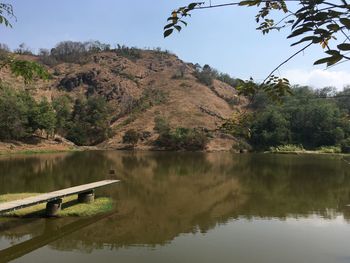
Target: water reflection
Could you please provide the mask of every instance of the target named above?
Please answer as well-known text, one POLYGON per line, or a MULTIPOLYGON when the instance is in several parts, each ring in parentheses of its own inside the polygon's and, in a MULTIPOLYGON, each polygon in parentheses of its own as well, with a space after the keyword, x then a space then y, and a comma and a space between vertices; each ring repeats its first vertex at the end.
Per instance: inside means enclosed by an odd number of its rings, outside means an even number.
MULTIPOLYGON (((74 249, 87 252, 108 247, 113 249, 139 245, 154 246, 167 244, 182 233, 205 233, 219 225, 238 219, 244 218, 249 220, 254 218, 286 220, 316 216, 318 220, 335 219, 341 216, 350 221, 350 210, 344 206, 350 203, 350 172, 349 165, 337 157, 319 156, 256 155, 234 155, 227 153, 139 153, 117 152, 84 152, 69 154, 41 155, 33 157, 21 157, 0 159, 0 193, 15 192, 44 192, 108 178, 108 171, 113 168, 116 172, 115 177, 122 180, 120 184, 98 193, 111 196, 116 202, 116 207, 112 214, 105 218, 86 225, 76 218, 60 219, 52 232, 71 224, 79 225, 82 227, 67 232, 54 242, 50 238, 46 243, 34 242, 43 245, 49 244, 52 249, 70 251, 74 249)), ((51 230, 47 228, 47 220, 41 219, 28 222, 11 219, 10 222, 0 222, 0 237, 9 240, 24 237, 45 237, 51 230)))

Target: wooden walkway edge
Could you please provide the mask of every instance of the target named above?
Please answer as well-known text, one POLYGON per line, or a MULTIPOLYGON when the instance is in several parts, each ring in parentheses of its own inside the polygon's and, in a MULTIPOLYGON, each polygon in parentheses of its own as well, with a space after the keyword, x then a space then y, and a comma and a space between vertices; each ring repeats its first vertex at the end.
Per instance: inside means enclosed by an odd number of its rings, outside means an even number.
POLYGON ((113 184, 119 182, 119 180, 105 180, 101 181, 78 186, 73 187, 60 190, 31 197, 19 200, 2 203, 0 203, 0 214, 20 209, 38 204, 47 202, 48 203, 61 199, 65 197, 77 194, 83 194, 100 187, 113 184))

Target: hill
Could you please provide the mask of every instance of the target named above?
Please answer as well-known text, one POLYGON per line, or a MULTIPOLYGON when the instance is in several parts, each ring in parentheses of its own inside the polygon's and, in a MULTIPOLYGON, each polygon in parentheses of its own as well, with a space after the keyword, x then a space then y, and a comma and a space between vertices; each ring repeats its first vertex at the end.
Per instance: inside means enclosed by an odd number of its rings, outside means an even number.
POLYGON ((49 102, 65 95, 69 96, 73 101, 79 98, 98 97, 102 98, 106 101, 109 108, 109 120, 110 130, 108 138, 93 144, 102 149, 124 149, 132 146, 137 149, 161 149, 165 147, 156 143, 160 135, 160 131, 155 128, 158 120, 165 121, 170 129, 181 128, 198 131, 205 135, 207 142, 204 150, 230 150, 236 139, 220 132, 219 127, 229 118, 246 104, 245 99, 238 96, 233 86, 219 80, 224 78, 208 66, 201 68, 191 63, 185 63, 175 55, 165 51, 155 50, 143 50, 132 48, 120 47, 113 50, 100 50, 81 54, 75 59, 71 53, 72 62, 67 59, 60 60, 50 55, 39 55, 23 54, 19 55, 26 59, 38 61, 45 64, 52 77, 47 81, 38 80, 30 84, 25 85, 22 80, 13 76, 4 68, 0 73, 1 81, 18 90, 27 89, 38 100, 45 96, 49 102), (137 142, 131 143, 125 140, 126 131, 135 131, 138 136, 137 142))

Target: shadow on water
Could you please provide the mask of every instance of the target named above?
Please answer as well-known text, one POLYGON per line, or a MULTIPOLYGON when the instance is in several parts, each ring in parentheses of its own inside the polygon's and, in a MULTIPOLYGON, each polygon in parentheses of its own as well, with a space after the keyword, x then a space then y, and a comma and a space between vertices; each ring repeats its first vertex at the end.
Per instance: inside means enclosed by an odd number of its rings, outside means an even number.
MULTIPOLYGON (((117 171, 115 177, 122 182, 116 186, 103 190, 99 194, 111 196, 116 203, 115 214, 109 215, 106 219, 87 224, 68 235, 59 236, 47 242, 51 248, 68 251, 75 249, 86 251, 104 246, 114 249, 136 245, 144 245, 152 247, 166 244, 182 233, 205 233, 220 224, 224 224, 235 219, 267 218, 275 218, 279 219, 307 217, 314 215, 330 219, 342 215, 345 219, 350 220, 350 211, 344 207, 350 203, 350 170, 348 165, 338 157, 317 156, 263 155, 258 154, 236 155, 225 153, 170 153, 85 152, 63 155, 45 155, 36 157, 7 159, 0 160, 0 193, 15 192, 44 192, 108 178, 110 169, 117 171)), ((0 232, 0 237, 9 238, 22 235, 41 236, 43 223, 34 222, 14 229, 0 232)))

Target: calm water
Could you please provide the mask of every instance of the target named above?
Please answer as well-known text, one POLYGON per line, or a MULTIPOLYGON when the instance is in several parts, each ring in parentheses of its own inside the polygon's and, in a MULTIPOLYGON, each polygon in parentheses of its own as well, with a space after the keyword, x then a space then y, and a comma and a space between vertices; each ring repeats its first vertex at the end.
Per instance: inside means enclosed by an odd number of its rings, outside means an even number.
POLYGON ((0 262, 8 261, 29 263, 46 262, 109 262, 192 263, 235 262, 278 263, 287 262, 323 263, 350 262, 350 208, 345 206, 350 203, 350 165, 340 158, 328 156, 260 155, 237 155, 226 153, 138 153, 116 152, 85 152, 77 153, 4 157, 0 158, 0 194, 22 192, 45 192, 109 178, 108 171, 113 168, 117 173, 113 178, 121 179, 121 183, 98 191, 96 195, 113 197, 116 204, 113 212, 89 218, 39 219, 32 218, 22 219, 0 218, 0 262))

